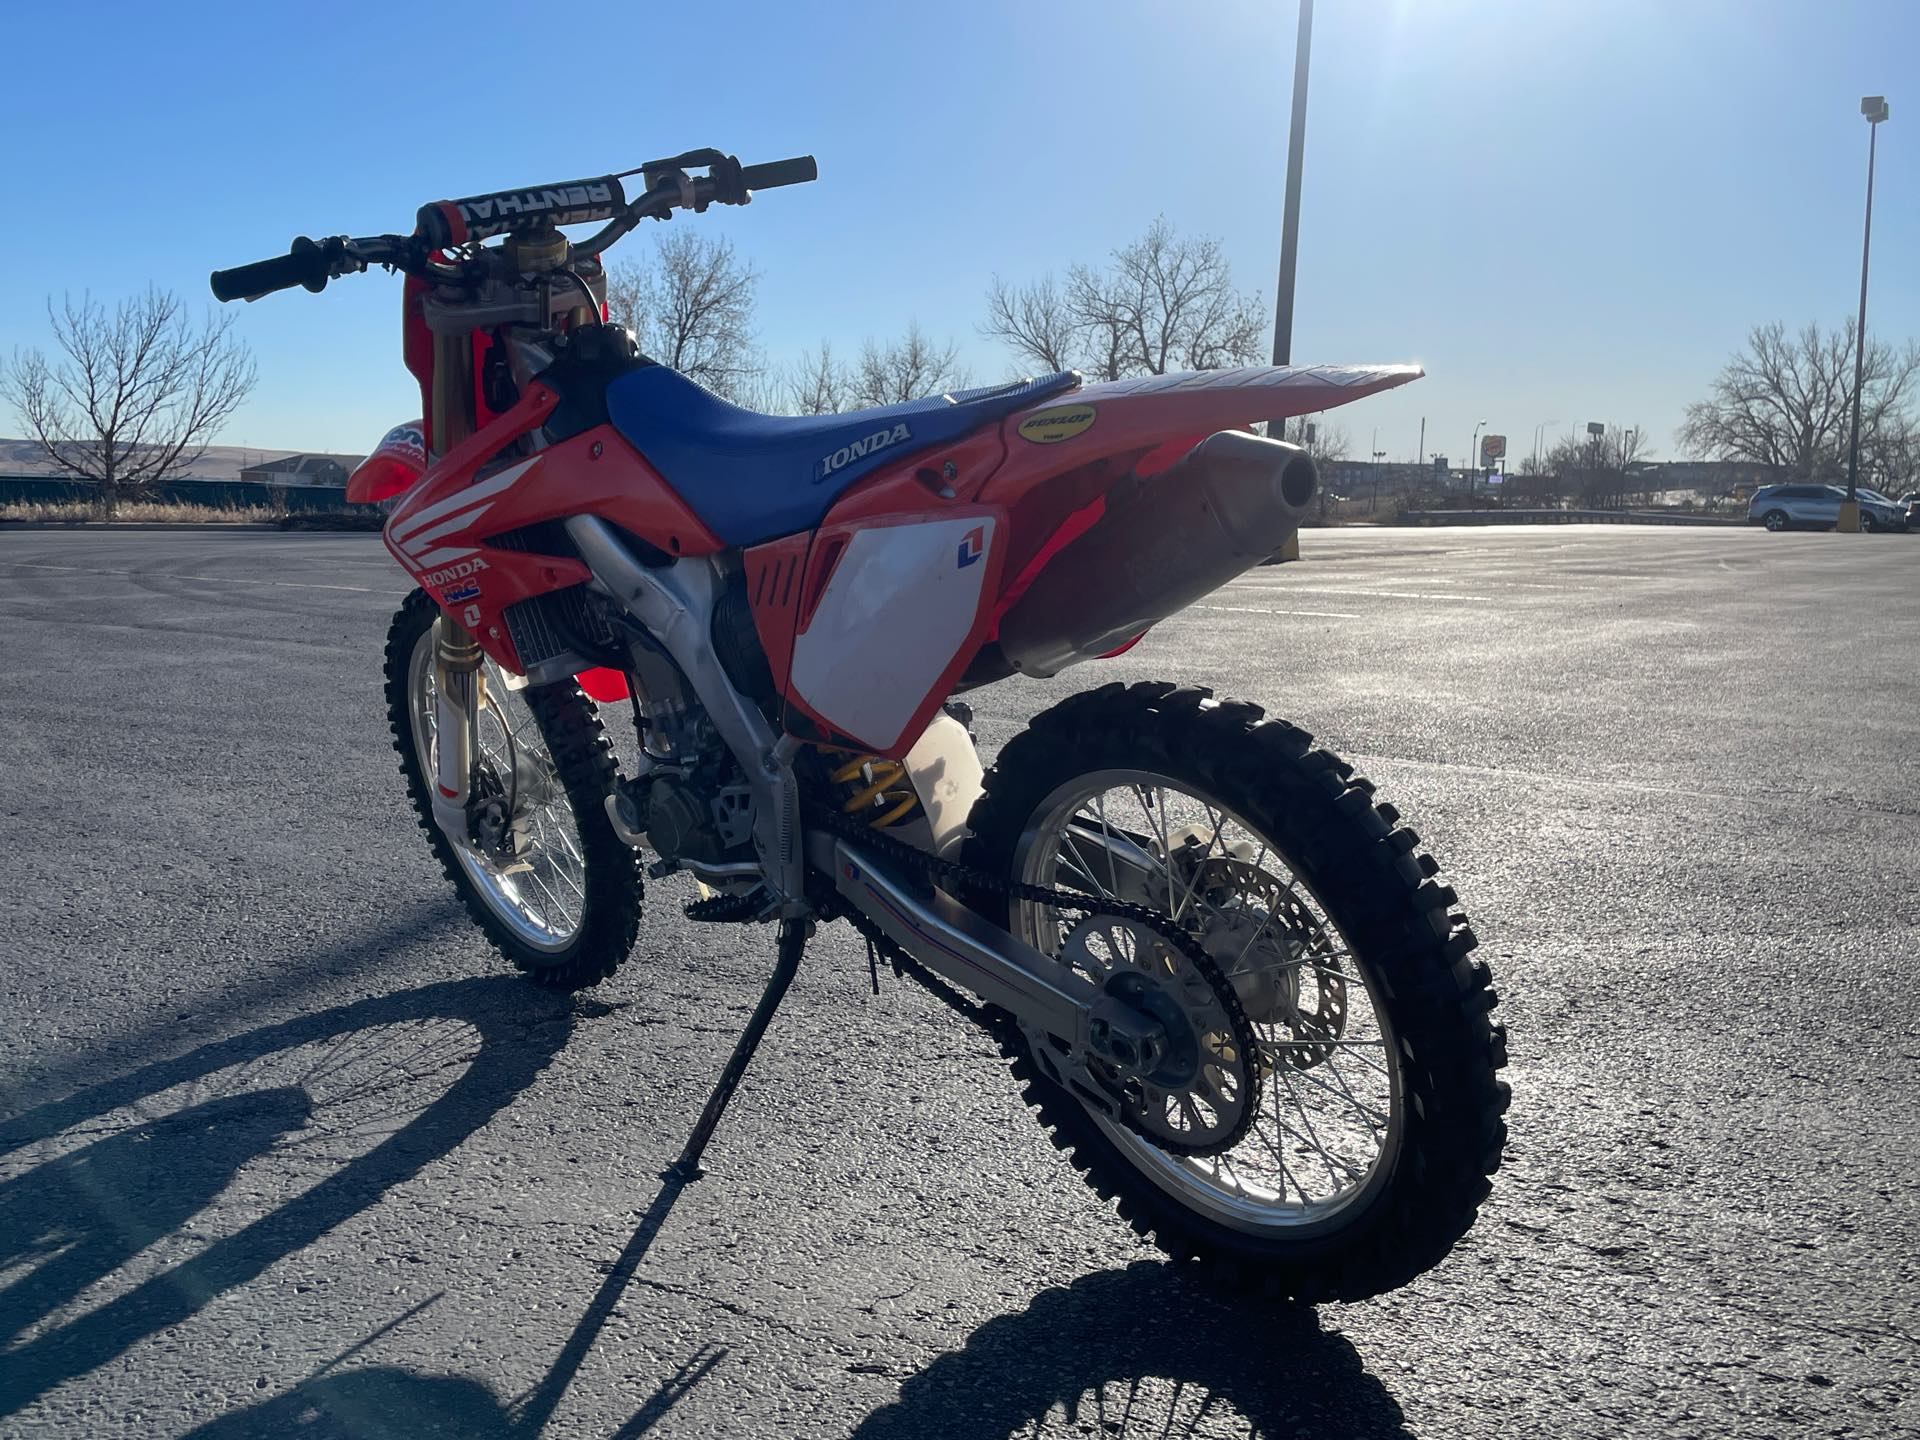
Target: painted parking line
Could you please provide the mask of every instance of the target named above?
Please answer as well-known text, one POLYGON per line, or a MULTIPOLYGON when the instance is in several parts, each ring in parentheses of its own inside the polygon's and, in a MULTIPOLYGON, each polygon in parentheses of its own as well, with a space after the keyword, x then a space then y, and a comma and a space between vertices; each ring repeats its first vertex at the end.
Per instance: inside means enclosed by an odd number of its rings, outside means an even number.
POLYGON ((291 582, 240 577, 217 577, 148 570, 144 571, 107 569, 98 567, 55 565, 33 562, 0 561, 0 566, 21 569, 64 572, 91 575, 113 575, 150 580, 170 580, 269 586, 275 588, 293 588, 375 594, 401 595, 407 592, 385 587, 366 587, 306 582, 291 582))
POLYGON ((1200 610, 1269 615, 1300 616, 1318 618, 1358 619, 1363 618, 1359 613, 1224 605, 1194 604, 1186 608, 1200 610))

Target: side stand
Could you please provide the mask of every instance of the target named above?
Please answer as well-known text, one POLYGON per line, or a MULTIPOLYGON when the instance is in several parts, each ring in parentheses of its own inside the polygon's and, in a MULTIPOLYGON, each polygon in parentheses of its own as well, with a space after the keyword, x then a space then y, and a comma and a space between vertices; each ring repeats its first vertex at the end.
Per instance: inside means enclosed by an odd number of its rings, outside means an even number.
POLYGON ((757 1005, 711 1093, 696 1126, 679 1157, 663 1173, 663 1179, 683 1183, 699 1178, 705 1173, 699 1162, 724 1112, 796 974, 812 924, 807 919, 790 919, 780 922, 776 966, 757 1005))

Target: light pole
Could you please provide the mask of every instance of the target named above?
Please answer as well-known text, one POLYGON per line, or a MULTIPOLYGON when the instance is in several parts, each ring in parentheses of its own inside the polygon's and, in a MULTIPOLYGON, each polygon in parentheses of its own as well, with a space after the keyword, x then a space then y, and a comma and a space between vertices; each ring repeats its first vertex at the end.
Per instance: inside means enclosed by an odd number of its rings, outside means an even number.
POLYGON ((1861 527, 1857 494, 1861 398, 1863 376, 1874 169, 1878 124, 1888 118, 1889 108, 1883 96, 1862 97, 1861 112, 1869 124, 1870 139, 1859 313, 1857 322, 1856 353, 1850 434, 1847 499, 1841 511, 1836 529, 1856 533, 1861 527))
POLYGON ((1298 23, 1283 221, 1282 247, 1276 299, 1276 319, 1273 346, 1273 365, 1290 365, 1301 185, 1302 177, 1312 19, 1312 0, 1299 0, 1298 23))
POLYGON ((1478 472, 1477 450, 1478 434, 1487 423, 1484 419, 1476 423, 1466 458, 1469 476, 1469 495, 1475 492, 1475 482, 1478 472))

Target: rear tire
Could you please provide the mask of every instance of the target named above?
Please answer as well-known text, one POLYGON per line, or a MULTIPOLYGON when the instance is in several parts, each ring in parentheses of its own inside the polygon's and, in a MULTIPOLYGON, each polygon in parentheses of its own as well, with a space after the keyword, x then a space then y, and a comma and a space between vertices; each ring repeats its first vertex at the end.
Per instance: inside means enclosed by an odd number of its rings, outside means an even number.
POLYGON ((414 814, 444 872, 473 920, 497 950, 542 988, 572 992, 611 977, 633 949, 643 903, 639 856, 615 834, 602 806, 616 776, 615 760, 592 701, 572 681, 528 688, 521 692, 552 760, 577 832, 583 864, 581 912, 577 926, 561 944, 535 945, 517 931, 475 881, 472 856, 463 858, 433 818, 431 793, 414 731, 414 680, 416 651, 427 643, 438 609, 423 591, 415 589, 402 604, 391 625, 386 646, 386 691, 391 731, 414 814))
MULTIPOLYGON (((967 863, 998 878, 1014 880, 1060 796, 1101 775, 1146 770, 1217 801, 1273 848, 1345 939, 1389 1046, 1377 1053, 1393 1067, 1397 1114, 1384 1131, 1374 1171, 1355 1197, 1323 1218, 1292 1221, 1283 1203, 1258 1223, 1235 1223, 1196 1188, 1188 1201, 1136 1144, 1132 1149, 1035 1064, 1017 1030, 1004 1026, 1006 1057, 1054 1144, 1140 1235, 1227 1285, 1304 1302, 1360 1299, 1399 1286, 1439 1262, 1471 1225, 1502 1154, 1509 1092, 1496 1073, 1506 1064, 1504 1030, 1487 1019, 1496 1002, 1487 965, 1471 956, 1477 942, 1416 836, 1350 767, 1291 724, 1266 718, 1252 703, 1214 703, 1206 691, 1161 684, 1111 685, 1073 697, 1041 715, 1002 750, 972 815, 967 863)), ((974 896, 978 909, 1004 924, 1020 923, 1003 895, 974 896)))
POLYGON ((1763 521, 1766 529, 1771 532, 1780 532, 1785 530, 1789 523, 1787 515, 1783 511, 1775 510, 1767 513, 1763 521))

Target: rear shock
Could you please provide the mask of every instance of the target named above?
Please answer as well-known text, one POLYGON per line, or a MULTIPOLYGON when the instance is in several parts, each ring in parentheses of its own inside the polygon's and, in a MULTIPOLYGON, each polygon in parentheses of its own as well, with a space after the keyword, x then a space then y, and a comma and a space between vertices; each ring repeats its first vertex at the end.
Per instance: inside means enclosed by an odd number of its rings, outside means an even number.
POLYGON ((841 813, 863 820, 872 828, 883 829, 915 818, 922 812, 919 798, 900 763, 871 754, 820 743, 815 747, 839 759, 829 775, 830 782, 841 790, 841 813))

